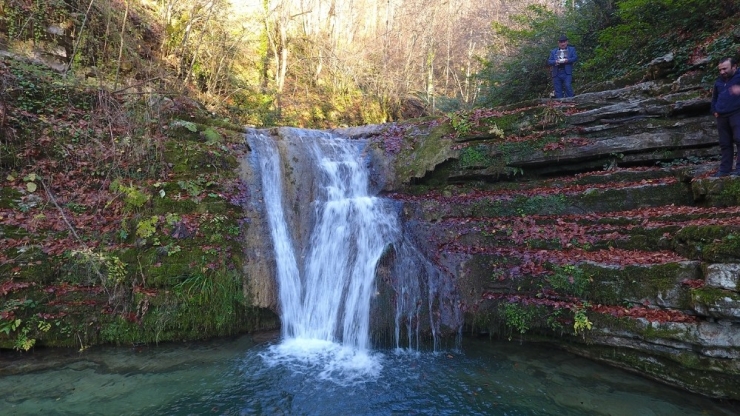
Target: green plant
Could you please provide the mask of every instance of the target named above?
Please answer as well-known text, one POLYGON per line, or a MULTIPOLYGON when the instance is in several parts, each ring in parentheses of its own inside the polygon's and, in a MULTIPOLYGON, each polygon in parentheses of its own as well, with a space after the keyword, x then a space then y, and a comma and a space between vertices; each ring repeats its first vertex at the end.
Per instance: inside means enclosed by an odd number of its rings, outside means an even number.
POLYGON ((17 330, 20 326, 22 323, 22 319, 18 318, 14 319, 12 319, 8 321, 4 321, 0 322, 0 332, 4 333, 8 335, 12 332, 17 330))
POLYGON ((106 253, 95 252, 88 248, 81 250, 75 250, 70 253, 70 258, 76 261, 78 267, 74 269, 78 272, 86 269, 88 273, 93 274, 100 278, 102 284, 106 287, 111 283, 115 285, 119 285, 125 281, 127 275, 126 266, 119 257, 106 253))
POLYGON ((136 235, 141 238, 146 239, 152 236, 156 231, 159 220, 159 216, 153 216, 149 218, 139 221, 136 228, 136 235))
POLYGON ((27 175, 23 178, 23 179, 26 184, 26 188, 29 193, 32 193, 36 191, 38 186, 37 185, 35 181, 39 180, 39 179, 35 173, 31 173, 27 175))
POLYGON ((547 323, 548 327, 555 331, 563 332, 564 328, 562 323, 562 319, 563 309, 556 309, 547 317, 547 323))
POLYGON ((175 213, 167 213, 165 216, 165 221, 168 226, 172 226, 181 221, 181 217, 179 214, 175 213))
POLYGON ((510 176, 515 176, 517 175, 524 176, 524 172, 523 168, 519 167, 512 167, 508 166, 504 168, 504 173, 510 176))
POLYGON ((558 125, 562 123, 565 118, 565 114, 562 109, 552 104, 544 106, 541 115, 541 124, 543 128, 552 125, 558 125))
POLYGON ((178 185, 182 190, 187 192, 190 196, 194 198, 199 196, 205 189, 216 184, 217 183, 209 179, 204 175, 200 174, 196 179, 182 180, 177 182, 178 185))
POLYGON ((178 245, 174 245, 170 244, 165 247, 167 251, 167 255, 170 256, 171 256, 181 251, 181 247, 178 245))
POLYGON ((9 337, 15 333, 15 339, 12 346, 17 350, 22 351, 28 351, 36 344, 37 338, 44 333, 48 332, 52 327, 50 323, 41 319, 36 315, 32 315, 27 318, 21 318, 15 317, 15 313, 30 309, 36 308, 37 303, 30 299, 10 299, 4 303, 0 312, 11 317, 8 320, 0 321, 0 332, 9 337))
POLYGON ((494 124, 489 128, 488 133, 493 135, 498 138, 503 140, 505 138, 505 134, 504 130, 499 127, 496 123, 492 123, 494 124))
POLYGON ((586 314, 586 309, 590 306, 586 301, 581 306, 576 308, 574 312, 574 333, 577 335, 581 334, 585 339, 585 331, 592 329, 593 325, 586 314))
POLYGON ((458 136, 465 136, 472 132, 473 124, 470 120, 464 113, 460 112, 455 112, 447 115, 450 121, 452 127, 455 132, 458 136))
POLYGON ((204 299, 209 299, 215 289, 214 280, 210 278, 208 274, 205 271, 199 270, 190 275, 183 281, 175 286, 175 289, 180 293, 190 296, 196 295, 204 299))
POLYGON ((120 180, 116 180, 111 183, 110 187, 111 191, 119 193, 123 195, 125 204, 128 210, 136 210, 142 208, 145 203, 149 201, 150 196, 141 191, 140 189, 133 185, 127 186, 121 183, 120 180))
POLYGON ((88 208, 84 205, 78 203, 72 202, 67 202, 69 203, 65 204, 66 208, 75 213, 82 213, 86 211, 88 208))
POLYGON ((527 332, 532 324, 536 316, 536 312, 534 308, 520 305, 515 303, 508 303, 503 305, 502 312, 506 326, 514 330, 521 335, 527 332))
POLYGON ((593 279, 585 273, 583 269, 573 265, 566 265, 564 266, 557 266, 553 267, 553 272, 547 279, 550 285, 555 290, 567 294, 578 296, 583 296, 586 292, 593 279))
POLYGON ((617 168, 618 164, 618 161, 623 159, 624 158, 624 154, 620 153, 610 153, 610 158, 608 162, 603 165, 603 169, 607 171, 613 170, 617 168))

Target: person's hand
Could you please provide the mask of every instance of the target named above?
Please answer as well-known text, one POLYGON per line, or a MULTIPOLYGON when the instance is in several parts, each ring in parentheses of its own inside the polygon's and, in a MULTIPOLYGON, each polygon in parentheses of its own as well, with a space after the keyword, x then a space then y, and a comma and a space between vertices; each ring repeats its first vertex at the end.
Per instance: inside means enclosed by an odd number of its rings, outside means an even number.
POLYGON ((730 87, 729 90, 732 95, 740 95, 740 85, 734 85, 730 87))

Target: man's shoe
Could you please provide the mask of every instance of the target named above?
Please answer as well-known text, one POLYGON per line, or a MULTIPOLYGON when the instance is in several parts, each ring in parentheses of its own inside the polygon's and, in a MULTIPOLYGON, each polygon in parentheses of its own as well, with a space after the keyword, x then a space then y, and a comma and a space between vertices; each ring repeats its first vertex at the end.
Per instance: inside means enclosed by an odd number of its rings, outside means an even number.
POLYGON ((724 172, 718 171, 712 176, 715 177, 725 177, 730 175, 732 173, 728 172, 724 172))

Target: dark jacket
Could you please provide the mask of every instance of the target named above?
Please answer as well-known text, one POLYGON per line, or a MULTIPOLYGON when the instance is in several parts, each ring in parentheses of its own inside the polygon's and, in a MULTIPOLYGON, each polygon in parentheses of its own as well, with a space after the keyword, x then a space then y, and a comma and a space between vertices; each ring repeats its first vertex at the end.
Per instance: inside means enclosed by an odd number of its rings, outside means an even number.
POLYGON ((576 52, 575 47, 571 46, 566 46, 566 57, 569 61, 565 64, 558 65, 557 60, 559 48, 552 49, 550 55, 548 59, 548 65, 552 67, 552 75, 553 77, 557 76, 559 69, 563 69, 567 75, 572 75, 572 69, 573 65, 577 60, 577 56, 576 52))
POLYGON ((719 77, 714 84, 711 106, 711 110, 712 114, 717 113, 721 116, 726 116, 731 115, 740 111, 740 95, 732 95, 729 90, 732 85, 740 85, 740 70, 737 70, 732 78, 726 81, 719 77))

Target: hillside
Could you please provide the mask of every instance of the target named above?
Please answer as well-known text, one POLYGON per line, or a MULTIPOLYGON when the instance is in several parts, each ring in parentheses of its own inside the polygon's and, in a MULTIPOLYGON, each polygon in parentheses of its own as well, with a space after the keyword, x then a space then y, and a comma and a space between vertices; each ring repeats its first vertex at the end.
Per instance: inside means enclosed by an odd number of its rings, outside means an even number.
MULTIPOLYGON (((533 88, 500 81, 527 78, 512 70, 490 80, 528 94, 508 96, 501 105, 440 113, 416 96, 393 117, 433 114, 392 123, 368 124, 389 119, 375 104, 366 106, 358 88, 345 103, 316 112, 296 101, 290 112, 286 97, 260 85, 259 77, 231 85, 231 74, 202 71, 199 62, 215 64, 215 54, 199 61, 194 50, 179 55, 175 46, 162 47, 168 28, 155 22, 153 5, 143 2, 128 10, 118 1, 67 33, 65 24, 43 25, 24 35, 8 16, 22 20, 18 2, 2 3, 0 26, 0 285, 0 348, 23 351, 41 347, 72 347, 82 350, 101 343, 137 344, 213 337, 279 327, 275 306, 261 304, 258 281, 267 279, 259 257, 244 250, 250 232, 263 217, 247 187, 241 164, 250 151, 243 138, 243 124, 270 126, 296 122, 371 140, 384 194, 404 203, 404 216, 427 254, 454 279, 466 312, 466 332, 517 339, 543 341, 714 397, 737 399, 737 324, 738 180, 708 178, 716 163, 717 150, 708 102, 717 57, 740 53, 740 33, 733 27, 738 11, 734 1, 722 2, 710 10, 717 18, 710 31, 676 31, 676 26, 657 26, 651 38, 675 41, 633 49, 634 57, 598 63, 598 42, 580 28, 583 61, 574 100, 548 101, 547 81, 533 75, 533 88), (109 17, 125 41, 115 40, 103 17, 109 17), (87 33, 87 49, 74 49, 79 38, 71 34, 87 33)), ((338 98, 326 94, 343 88, 314 89, 293 77, 296 98, 306 91, 318 102, 338 98)), ((655 2, 629 1, 637 10, 655 2)), ((225 31, 215 31, 214 38, 232 39, 225 31)), ((619 18, 609 27, 629 29, 619 18)), ((226 47, 218 57, 236 55, 226 47)), ((537 33, 553 33, 552 25, 537 33)), ((536 48, 550 48, 544 40, 536 48)))

